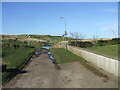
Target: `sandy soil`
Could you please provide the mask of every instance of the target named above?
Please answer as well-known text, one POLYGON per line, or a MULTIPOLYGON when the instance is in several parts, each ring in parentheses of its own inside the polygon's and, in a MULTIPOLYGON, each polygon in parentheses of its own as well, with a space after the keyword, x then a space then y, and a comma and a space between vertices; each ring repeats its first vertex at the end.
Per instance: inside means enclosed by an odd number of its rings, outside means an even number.
POLYGON ((26 66, 24 70, 25 70, 28 72, 26 73, 19 74, 4 86, 4 88, 117 88, 118 86, 117 82, 113 81, 112 79, 106 80, 106 78, 102 77, 100 77, 96 75, 91 71, 87 69, 84 65, 79 62, 74 62, 62 64, 59 65, 61 69, 60 71, 57 66, 52 63, 52 60, 50 60, 47 54, 44 53, 39 56, 39 57, 32 59, 32 60, 27 67, 26 66))

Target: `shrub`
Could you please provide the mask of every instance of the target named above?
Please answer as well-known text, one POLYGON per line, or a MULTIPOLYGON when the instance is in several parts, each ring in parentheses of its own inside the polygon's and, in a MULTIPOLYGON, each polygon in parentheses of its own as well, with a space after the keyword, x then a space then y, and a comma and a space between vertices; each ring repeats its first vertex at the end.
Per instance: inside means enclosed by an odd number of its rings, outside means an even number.
POLYGON ((68 41, 68 43, 69 45, 82 47, 82 48, 95 46, 99 46, 112 45, 120 44, 120 38, 114 38, 111 40, 98 40, 96 44, 94 45, 95 44, 91 41, 92 42, 84 41, 86 42, 78 41, 68 41))
POLYGON ((113 44, 120 44, 120 38, 113 38, 112 40, 113 44))
POLYGON ((107 42, 107 40, 98 40, 97 45, 98 46, 105 46, 107 42))
POLYGON ((92 47, 93 45, 93 43, 92 42, 88 42, 76 41, 69 41, 69 45, 76 46, 83 48, 88 47, 92 47))
POLYGON ((78 42, 78 46, 82 48, 91 47, 93 46, 93 43, 91 42, 78 42))

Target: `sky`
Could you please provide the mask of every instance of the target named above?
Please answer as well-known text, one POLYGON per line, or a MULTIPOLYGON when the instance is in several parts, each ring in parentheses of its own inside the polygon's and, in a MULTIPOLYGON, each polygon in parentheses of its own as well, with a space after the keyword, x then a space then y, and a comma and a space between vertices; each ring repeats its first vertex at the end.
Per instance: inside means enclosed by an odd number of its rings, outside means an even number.
POLYGON ((68 35, 69 36, 71 32, 76 32, 80 33, 86 37, 84 38, 93 38, 93 35, 97 35, 100 38, 112 38, 117 36, 118 32, 118 3, 116 2, 3 2, 2 5, 2 34, 8 34, 12 35, 21 34, 30 34, 49 35, 63 35, 65 30, 65 19, 66 21, 66 27, 68 35), (63 20, 62 18, 61 20, 60 16, 64 16, 63 20))

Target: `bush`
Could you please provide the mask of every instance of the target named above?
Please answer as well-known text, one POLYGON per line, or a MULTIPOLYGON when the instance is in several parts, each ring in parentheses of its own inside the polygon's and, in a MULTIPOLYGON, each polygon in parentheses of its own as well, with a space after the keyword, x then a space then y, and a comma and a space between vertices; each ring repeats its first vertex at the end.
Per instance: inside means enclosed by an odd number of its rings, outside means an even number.
POLYGON ((93 45, 93 43, 92 42, 88 42, 76 41, 69 41, 69 45, 76 46, 83 48, 88 47, 92 47, 93 45))
POLYGON ((97 46, 98 45, 99 46, 112 45, 120 44, 120 38, 114 38, 111 40, 98 40, 97 46))
MULTIPOLYGON (((96 46, 102 46, 109 45, 113 45, 120 44, 120 38, 114 38, 111 40, 98 40, 96 44, 96 46)), ((68 41, 69 45, 76 46, 84 48, 86 47, 90 47, 94 46, 94 43, 92 42, 84 41, 86 42, 78 41, 68 41)))
POLYGON ((113 38, 112 40, 113 44, 120 44, 120 38, 113 38))
POLYGON ((93 43, 91 42, 78 42, 78 44, 77 42, 78 46, 82 48, 91 47, 93 46, 93 43))
POLYGON ((107 40, 98 40, 97 45, 98 46, 105 46, 107 42, 107 40))

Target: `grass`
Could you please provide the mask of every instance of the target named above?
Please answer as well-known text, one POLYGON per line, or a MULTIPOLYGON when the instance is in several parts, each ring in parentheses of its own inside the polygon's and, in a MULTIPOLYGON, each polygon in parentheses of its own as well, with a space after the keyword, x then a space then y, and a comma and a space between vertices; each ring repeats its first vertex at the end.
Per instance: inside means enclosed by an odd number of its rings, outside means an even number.
POLYGON ((7 68, 14 68, 15 66, 15 68, 19 66, 20 63, 23 63, 21 62, 26 61, 24 60, 31 56, 32 52, 36 49, 34 48, 20 48, 16 49, 3 49, 3 52, 2 53, 6 56, 3 56, 2 60, 3 58, 3 62, 9 63, 8 64, 7 68), (19 64, 18 64, 18 63, 19 63, 19 64))
MULTIPOLYGON (((22 47, 17 49, 11 48, 7 48, 2 50, 3 55, 2 60, 3 62, 7 64, 7 69, 19 69, 19 70, 23 68, 23 66, 27 63, 29 59, 32 55, 35 50, 35 48, 22 47)), ((3 83, 11 77, 13 76, 14 72, 3 72, 2 75, 2 81, 3 83)))
POLYGON ((85 49, 91 50, 104 54, 116 57, 118 57, 118 45, 108 45, 104 46, 101 46, 89 47, 85 49))
POLYGON ((69 51, 64 49, 65 48, 51 48, 51 53, 54 58, 59 62, 57 63, 65 63, 75 61, 80 61, 81 64, 85 66, 88 70, 92 71, 94 74, 99 76, 102 77, 106 78, 108 80, 109 79, 107 75, 105 75, 96 68, 93 67, 90 63, 86 61, 82 58, 81 57, 76 55, 69 51))
POLYGON ((51 53, 54 58, 59 62, 57 63, 64 63, 74 61, 80 61, 84 60, 80 57, 67 50, 66 50, 63 48, 51 48, 51 53))

